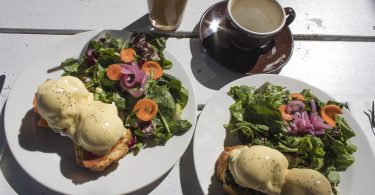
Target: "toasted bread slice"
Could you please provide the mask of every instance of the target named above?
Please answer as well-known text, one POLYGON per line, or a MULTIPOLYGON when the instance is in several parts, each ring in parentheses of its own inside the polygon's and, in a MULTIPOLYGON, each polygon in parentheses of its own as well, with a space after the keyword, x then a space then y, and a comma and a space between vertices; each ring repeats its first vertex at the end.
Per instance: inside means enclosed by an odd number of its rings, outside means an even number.
POLYGON ((223 189, 227 194, 232 195, 237 195, 240 193, 237 193, 235 189, 229 184, 226 183, 226 175, 228 168, 228 162, 231 151, 238 148, 245 146, 246 145, 236 145, 238 146, 226 147, 225 147, 223 152, 220 155, 216 162, 216 166, 215 164, 216 170, 216 175, 219 180, 223 185, 223 189))
POLYGON ((119 141, 114 145, 109 153, 102 156, 98 156, 91 153, 87 151, 81 147, 75 144, 74 145, 75 155, 77 164, 78 164, 83 167, 87 168, 93 171, 102 171, 111 164, 116 162, 126 155, 128 151, 129 150, 128 145, 131 141, 132 137, 132 135, 129 129, 127 129, 123 137, 119 139, 119 141))

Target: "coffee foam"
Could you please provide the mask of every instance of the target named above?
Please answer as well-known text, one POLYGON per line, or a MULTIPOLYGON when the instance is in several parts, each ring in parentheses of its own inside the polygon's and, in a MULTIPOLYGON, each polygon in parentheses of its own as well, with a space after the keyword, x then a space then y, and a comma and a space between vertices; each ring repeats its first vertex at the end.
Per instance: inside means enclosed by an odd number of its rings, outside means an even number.
POLYGON ((231 9, 231 13, 234 20, 242 27, 250 31, 256 32, 263 33, 271 32, 277 29, 282 25, 283 21, 284 14, 282 9, 275 1, 271 0, 238 0, 234 1, 231 9))

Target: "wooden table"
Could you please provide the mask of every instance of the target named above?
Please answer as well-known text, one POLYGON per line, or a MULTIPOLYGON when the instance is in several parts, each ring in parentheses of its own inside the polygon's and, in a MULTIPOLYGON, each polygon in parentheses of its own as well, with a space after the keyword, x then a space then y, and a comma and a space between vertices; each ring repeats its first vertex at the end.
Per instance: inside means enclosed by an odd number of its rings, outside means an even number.
MULTIPOLYGON (((354 2, 349 0, 333 0, 329 1, 319 0, 302 0, 298 1, 288 0, 278 0, 285 7, 293 7, 297 14, 297 18, 290 26, 294 39, 294 48, 292 58, 279 74, 302 80, 325 91, 341 102, 354 101, 366 102, 375 99, 375 90, 373 86, 375 82, 375 70, 374 66, 375 56, 375 2, 371 0, 363 0, 354 2)), ((0 97, 0 107, 2 111, 0 119, 0 144, 5 142, 3 126, 4 104, 9 93, 19 74, 35 56, 40 54, 50 46, 75 34, 91 30, 102 29, 141 31, 151 31, 148 21, 146 1, 134 0, 109 0, 105 1, 83 0, 43 0, 33 1, 11 0, 1 0, 0 5, 0 74, 5 74, 7 78, 0 97)), ((196 92, 196 97, 199 104, 205 104, 212 95, 221 87, 227 83, 241 76, 219 66, 206 55, 202 55, 200 42, 198 38, 198 23, 201 16, 206 9, 218 1, 214 0, 189 0, 181 26, 176 32, 174 36, 168 39, 167 48, 183 65, 192 81, 196 92)), ((144 191, 145 193, 162 194, 192 194, 199 193, 192 160, 192 147, 190 147, 169 173, 144 191)), ((0 194, 49 193, 53 192, 37 183, 22 170, 16 162, 6 146, 5 151, 1 164, 0 194)))

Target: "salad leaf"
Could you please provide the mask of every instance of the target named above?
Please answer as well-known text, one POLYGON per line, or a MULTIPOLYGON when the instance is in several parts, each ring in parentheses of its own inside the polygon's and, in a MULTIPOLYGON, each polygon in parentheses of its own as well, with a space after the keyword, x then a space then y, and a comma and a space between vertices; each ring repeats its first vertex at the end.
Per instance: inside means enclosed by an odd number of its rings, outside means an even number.
POLYGON ((169 118, 173 118, 175 114, 176 110, 176 104, 173 98, 173 97, 169 91, 168 87, 165 85, 161 86, 157 85, 152 85, 154 86, 150 87, 149 92, 147 95, 150 99, 152 99, 158 104, 159 112, 163 113, 163 115, 169 118))
POLYGON ((175 102, 178 103, 181 107, 182 109, 185 108, 186 105, 188 101, 188 92, 182 85, 181 81, 174 79, 168 83, 168 87, 170 91, 171 95, 172 95, 174 100, 178 100, 175 102))
POLYGON ((274 127, 277 128, 281 124, 279 120, 281 119, 281 116, 278 110, 274 109, 269 103, 265 102, 258 102, 254 103, 250 103, 246 105, 244 116, 244 120, 257 124, 267 124, 270 128, 274 127))
POLYGON ((284 87, 274 85, 270 84, 272 83, 266 82, 255 91, 254 95, 254 99, 257 103, 262 102, 267 102, 271 107, 276 108, 290 100, 289 91, 284 87))
POLYGON ((175 133, 179 133, 184 132, 190 129, 192 125, 189 121, 185 120, 171 120, 167 123, 169 123, 169 127, 171 132, 175 133))
POLYGON ((344 119, 344 118, 339 116, 337 117, 337 121, 340 131, 341 129, 342 135, 344 140, 347 140, 355 136, 355 133, 354 132, 347 123, 344 119))
POLYGON ((100 86, 106 87, 111 89, 112 88, 118 85, 118 81, 114 81, 109 79, 106 75, 106 69, 99 64, 95 67, 97 67, 96 77, 99 85, 100 86))
POLYGON ((107 67, 109 65, 113 64, 117 62, 119 62, 120 56, 118 52, 116 52, 115 48, 100 48, 99 51, 99 56, 97 60, 99 64, 105 67, 107 67))
POLYGON ((327 177, 331 184, 333 184, 333 186, 337 186, 338 185, 340 181, 340 177, 339 172, 336 171, 334 167, 335 166, 331 166, 326 169, 326 173, 327 177))
POLYGON ((73 58, 69 58, 67 59, 61 63, 61 68, 64 70, 64 74, 73 74, 78 72, 79 70, 79 65, 80 67, 78 60, 77 60, 73 58))
POLYGON ((324 163, 324 157, 325 153, 324 149, 324 145, 321 139, 317 137, 308 134, 301 138, 301 141, 299 147, 298 152, 301 156, 301 158, 306 159, 311 164, 307 167, 313 168, 311 169, 319 170, 323 167, 324 163))
POLYGON ((243 106, 245 104, 240 100, 231 105, 229 109, 231 113, 231 121, 235 122, 236 121, 243 121, 244 119, 244 114, 245 110, 243 106))
POLYGON ((354 163, 354 158, 351 154, 356 151, 356 147, 354 145, 350 144, 346 144, 328 135, 327 135, 329 143, 331 143, 329 145, 331 150, 334 154, 333 161, 335 168, 338 171, 345 171, 347 167, 354 163))
POLYGON ((243 86, 237 86, 231 87, 229 92, 227 93, 236 101, 238 101, 249 102, 253 100, 253 96, 255 87, 247 86, 241 85, 243 86))
POLYGON ((117 108, 118 107, 120 109, 126 109, 125 98, 122 94, 117 92, 109 93, 102 90, 99 91, 94 93, 94 100, 102 101, 102 102, 106 103, 110 103, 114 102, 117 108))

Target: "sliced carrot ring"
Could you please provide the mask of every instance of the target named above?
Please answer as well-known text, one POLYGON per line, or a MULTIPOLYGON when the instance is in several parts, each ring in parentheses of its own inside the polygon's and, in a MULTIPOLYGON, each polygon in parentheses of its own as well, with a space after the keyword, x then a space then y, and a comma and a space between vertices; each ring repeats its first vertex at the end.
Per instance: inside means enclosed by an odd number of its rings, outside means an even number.
POLYGON ((152 100, 148 98, 144 98, 140 100, 138 100, 133 109, 133 112, 137 112, 136 113, 137 118, 143 121, 149 121, 153 119, 156 115, 158 110, 158 106, 155 101, 152 100))
POLYGON ((286 108, 287 106, 286 105, 282 105, 278 107, 278 109, 280 112, 282 116, 282 119, 286 121, 292 121, 293 119, 292 115, 286 113, 286 108))
POLYGON ((136 53, 136 51, 134 49, 130 48, 125 48, 123 49, 122 49, 120 53, 120 57, 123 62, 128 63, 134 61, 136 53))
POLYGON ((121 66, 117 64, 111 64, 113 65, 109 65, 106 70, 106 75, 107 75, 109 79, 114 80, 119 80, 121 77, 121 66))
POLYGON ((152 75, 153 79, 156 80, 159 78, 163 75, 163 71, 162 67, 156 62, 154 61, 149 61, 145 62, 142 66, 142 70, 148 74, 148 75, 152 75))
POLYGON ((292 99, 296 99, 302 101, 304 101, 305 100, 303 95, 302 95, 299 93, 291 93, 291 95, 292 99))
POLYGON ((332 104, 328 104, 330 105, 326 105, 321 108, 320 113, 321 116, 326 123, 334 127, 336 127, 336 123, 337 115, 343 113, 341 108, 339 106, 332 104))

